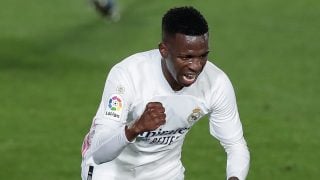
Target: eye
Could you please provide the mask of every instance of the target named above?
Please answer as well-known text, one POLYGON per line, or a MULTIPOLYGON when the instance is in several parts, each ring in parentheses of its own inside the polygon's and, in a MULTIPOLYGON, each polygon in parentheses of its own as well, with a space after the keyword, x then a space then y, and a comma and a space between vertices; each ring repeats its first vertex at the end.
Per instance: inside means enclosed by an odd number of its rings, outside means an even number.
POLYGON ((189 55, 185 55, 187 56, 180 56, 179 58, 183 61, 191 61, 193 57, 189 55))

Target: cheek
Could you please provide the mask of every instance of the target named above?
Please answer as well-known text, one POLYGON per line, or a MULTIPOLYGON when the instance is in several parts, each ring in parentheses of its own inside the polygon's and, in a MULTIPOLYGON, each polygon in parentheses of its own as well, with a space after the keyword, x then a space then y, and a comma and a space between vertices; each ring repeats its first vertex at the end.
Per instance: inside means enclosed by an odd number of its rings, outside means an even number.
POLYGON ((183 73, 183 72, 186 67, 181 65, 182 64, 175 64, 174 67, 175 67, 176 75, 178 75, 182 73, 183 73))
POLYGON ((188 65, 176 63, 175 65, 174 63, 174 67, 175 75, 176 80, 181 80, 182 76, 187 72, 188 72, 188 65))

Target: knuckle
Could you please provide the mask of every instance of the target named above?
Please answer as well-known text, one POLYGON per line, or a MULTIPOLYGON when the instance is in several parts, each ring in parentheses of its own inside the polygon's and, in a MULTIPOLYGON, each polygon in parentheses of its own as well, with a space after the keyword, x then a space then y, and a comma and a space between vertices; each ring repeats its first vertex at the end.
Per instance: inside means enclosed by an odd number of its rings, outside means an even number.
POLYGON ((150 101, 148 104, 147 102, 146 108, 149 108, 151 105, 150 101))
POLYGON ((158 102, 154 102, 154 105, 157 107, 162 107, 162 103, 158 102))

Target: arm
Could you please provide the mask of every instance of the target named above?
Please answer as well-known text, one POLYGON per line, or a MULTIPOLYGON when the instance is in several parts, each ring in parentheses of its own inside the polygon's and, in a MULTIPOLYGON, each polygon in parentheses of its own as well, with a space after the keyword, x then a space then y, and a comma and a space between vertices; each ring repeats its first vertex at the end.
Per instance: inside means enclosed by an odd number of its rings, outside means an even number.
POLYGON ((127 77, 125 71, 118 67, 114 67, 110 71, 106 81, 100 105, 94 119, 93 124, 90 131, 90 154, 95 162, 95 163, 99 164, 110 161, 117 157, 128 144, 130 143, 126 137, 125 132, 125 127, 129 110, 130 105, 132 100, 132 90, 130 82, 127 77))
POLYGON ((110 161, 117 157, 131 140, 132 142, 137 136, 139 134, 143 132, 150 131, 154 130, 165 123, 165 119, 166 117, 164 108, 161 103, 157 102, 151 102, 146 105, 145 110, 139 119, 130 127, 115 123, 109 122, 107 126, 98 126, 95 131, 101 132, 95 136, 94 141, 93 158, 96 163, 99 164, 110 161))
POLYGON ((159 102, 149 102, 146 106, 146 107, 143 113, 139 119, 130 127, 125 126, 125 133, 128 140, 131 141, 136 138, 139 134, 148 131, 152 131, 156 129, 162 125, 166 122, 165 118, 166 118, 165 110, 161 103, 159 102))
POLYGON ((210 115, 210 130, 211 134, 219 140, 221 144, 224 148, 227 154, 227 178, 231 180, 235 178, 242 180, 246 178, 249 169, 250 155, 247 146, 246 142, 243 136, 243 132, 237 108, 236 100, 233 88, 227 76, 223 74, 217 81, 217 84, 212 97, 210 102, 213 102, 212 107, 212 112, 210 115))
POLYGON ((116 158, 131 141, 133 141, 140 133, 157 129, 160 126, 165 123, 165 111, 161 103, 157 102, 151 102, 147 104, 145 110, 139 119, 134 122, 131 126, 127 126, 127 120, 129 109, 134 92, 131 92, 130 82, 121 69, 113 68, 110 72, 105 87, 101 103, 94 121, 91 146, 91 152, 95 163, 99 164, 110 161, 116 158), (122 87, 125 91, 119 93, 118 87, 122 87))

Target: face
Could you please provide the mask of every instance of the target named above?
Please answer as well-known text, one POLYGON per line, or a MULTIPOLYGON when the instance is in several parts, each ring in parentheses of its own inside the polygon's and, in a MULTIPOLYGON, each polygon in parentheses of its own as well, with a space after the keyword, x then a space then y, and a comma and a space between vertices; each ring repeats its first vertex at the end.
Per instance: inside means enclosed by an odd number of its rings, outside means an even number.
POLYGON ((187 87, 194 83, 206 64, 209 51, 208 42, 208 34, 197 36, 190 36, 178 33, 175 36, 164 38, 165 40, 159 44, 159 50, 162 56, 162 69, 165 77, 173 90, 179 90, 183 88, 183 87, 187 87))

